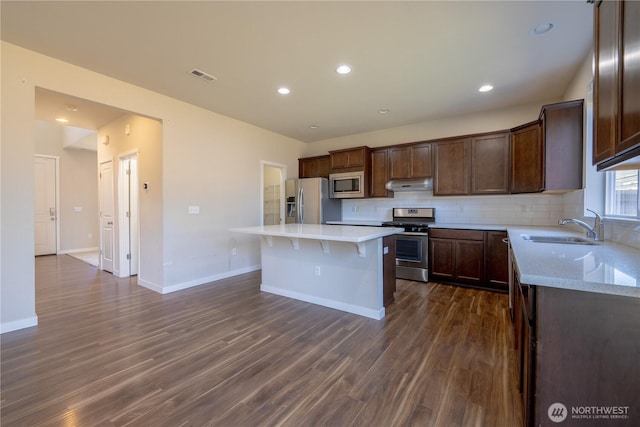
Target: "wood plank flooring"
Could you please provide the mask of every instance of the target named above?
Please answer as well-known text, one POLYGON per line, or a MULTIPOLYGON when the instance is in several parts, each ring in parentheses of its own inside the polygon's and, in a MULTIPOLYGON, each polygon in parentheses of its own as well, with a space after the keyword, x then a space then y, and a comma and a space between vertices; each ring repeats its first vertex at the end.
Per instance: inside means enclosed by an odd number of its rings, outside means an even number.
POLYGON ((388 307, 386 318, 378 321, 258 291, 261 274, 252 273, 162 296, 136 285, 135 279, 118 279, 70 256, 36 257, 36 302, 39 326, 1 335, 1 426, 497 426, 521 426, 512 337, 506 295, 446 285, 398 280, 395 303, 388 307))

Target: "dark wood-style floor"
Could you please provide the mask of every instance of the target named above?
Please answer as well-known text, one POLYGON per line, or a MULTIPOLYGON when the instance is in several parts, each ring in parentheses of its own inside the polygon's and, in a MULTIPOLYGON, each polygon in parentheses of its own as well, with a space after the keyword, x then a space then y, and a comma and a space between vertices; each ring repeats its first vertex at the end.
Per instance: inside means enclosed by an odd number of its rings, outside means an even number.
POLYGON ((1 426, 272 426, 517 426, 521 421, 506 295, 433 283, 428 284, 399 280, 395 303, 388 308, 385 319, 378 321, 258 291, 261 274, 252 273, 162 296, 136 285, 135 279, 118 279, 70 256, 49 256, 36 258, 36 302, 39 326, 2 335, 1 364, 1 426))

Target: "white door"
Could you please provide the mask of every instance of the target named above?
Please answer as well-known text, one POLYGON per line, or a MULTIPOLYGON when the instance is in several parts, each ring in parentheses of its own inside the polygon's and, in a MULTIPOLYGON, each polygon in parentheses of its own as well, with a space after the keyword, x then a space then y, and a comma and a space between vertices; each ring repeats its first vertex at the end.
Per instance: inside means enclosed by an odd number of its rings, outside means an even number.
POLYGON ((100 261, 101 269, 109 272, 113 272, 114 245, 114 193, 113 162, 109 161, 100 164, 99 180, 100 190, 100 220, 101 244, 100 261))
POLYGON ((120 256, 119 257, 119 276, 124 277, 138 274, 138 185, 137 162, 137 155, 134 154, 120 160, 119 195, 119 216, 120 220, 119 227, 120 256))
POLYGON ((56 193, 56 158, 42 157, 35 156, 35 198, 34 202, 35 208, 35 227, 34 232, 35 256, 42 255, 56 254, 57 244, 57 216, 56 193))

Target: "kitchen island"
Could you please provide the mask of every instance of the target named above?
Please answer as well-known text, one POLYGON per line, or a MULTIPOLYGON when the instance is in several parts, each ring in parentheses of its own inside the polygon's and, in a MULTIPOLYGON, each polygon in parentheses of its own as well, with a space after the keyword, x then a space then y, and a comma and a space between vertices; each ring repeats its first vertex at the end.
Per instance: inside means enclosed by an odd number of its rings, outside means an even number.
POLYGON ((395 288, 395 242, 392 236, 404 230, 398 228, 309 224, 283 224, 276 225, 236 228, 230 231, 258 235, 261 239, 262 291, 284 296, 376 319, 382 319, 385 314, 385 303, 390 300, 388 296, 395 288))

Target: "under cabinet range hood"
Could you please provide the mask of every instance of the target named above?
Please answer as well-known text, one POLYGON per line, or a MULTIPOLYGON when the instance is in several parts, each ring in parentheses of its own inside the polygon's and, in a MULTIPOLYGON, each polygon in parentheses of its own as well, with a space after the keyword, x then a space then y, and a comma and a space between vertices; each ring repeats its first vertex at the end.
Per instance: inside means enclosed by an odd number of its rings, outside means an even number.
POLYGON ((408 179, 392 180, 386 183, 385 188, 390 191, 396 192, 407 191, 426 191, 433 190, 433 182, 432 178, 427 178, 423 179, 408 179))

